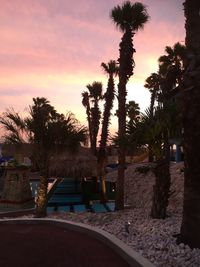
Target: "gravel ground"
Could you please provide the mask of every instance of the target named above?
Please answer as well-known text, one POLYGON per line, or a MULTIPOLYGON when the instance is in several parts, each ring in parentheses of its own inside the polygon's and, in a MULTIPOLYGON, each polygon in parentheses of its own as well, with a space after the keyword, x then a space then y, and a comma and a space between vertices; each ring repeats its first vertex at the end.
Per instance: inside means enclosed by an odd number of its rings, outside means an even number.
MULTIPOLYGON (((56 212, 49 215, 48 217, 84 223, 98 227, 114 235, 138 252, 157 266, 160 267, 200 267, 200 249, 191 249, 186 245, 182 244, 176 245, 176 239, 172 236, 180 232, 182 212, 183 194, 183 183, 184 179, 181 170, 183 167, 183 163, 172 163, 170 168, 172 182, 170 191, 171 192, 168 209, 168 217, 164 220, 151 219, 149 215, 150 214, 152 195, 152 189, 155 179, 154 174, 150 171, 146 174, 142 174, 136 171, 136 167, 143 165, 139 164, 135 164, 127 168, 125 178, 125 202, 130 207, 122 211, 97 214, 88 212, 79 214, 72 213, 56 212)), ((106 176, 110 180, 115 181, 117 176, 117 172, 113 171, 106 176)), ((26 218, 32 216, 23 216, 26 218)))
MULTIPOLYGON (((55 213, 48 216, 51 218, 57 218, 89 224, 100 228, 113 234, 153 263, 157 266, 162 267, 200 267, 200 249, 190 249, 188 246, 183 244, 177 245, 176 240, 173 236, 174 234, 178 234, 180 230, 182 209, 183 193, 183 174, 181 170, 184 164, 180 163, 174 164, 171 165, 171 176, 172 180, 171 195, 169 202, 168 213, 169 216, 164 220, 151 219, 149 216, 151 206, 152 190, 152 186, 154 183, 154 175, 150 170, 146 175, 136 172, 134 169, 142 164, 131 166, 126 170, 125 191, 125 196, 126 204, 130 204, 130 208, 123 211, 102 214, 86 213, 79 214, 71 213, 55 213)), ((115 180, 117 173, 113 172, 108 174, 108 179, 115 180)))

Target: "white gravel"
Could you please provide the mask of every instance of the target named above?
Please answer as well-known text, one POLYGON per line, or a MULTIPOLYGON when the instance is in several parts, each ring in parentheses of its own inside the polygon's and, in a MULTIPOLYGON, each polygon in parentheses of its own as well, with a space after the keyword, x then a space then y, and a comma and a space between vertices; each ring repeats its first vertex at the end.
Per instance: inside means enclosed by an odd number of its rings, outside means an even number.
MULTIPOLYGON (((183 244, 177 245, 176 240, 173 236, 174 234, 178 234, 180 230, 182 210, 183 192, 183 173, 180 171, 184 164, 180 163, 176 164, 172 163, 171 168, 172 183, 171 190, 171 195, 168 210, 169 217, 164 220, 151 219, 149 216, 151 206, 152 190, 152 186, 154 183, 154 174, 150 171, 145 175, 134 171, 138 165, 131 166, 126 170, 125 191, 125 195, 126 203, 132 207, 123 211, 108 213, 97 214, 93 213, 84 213, 80 214, 70 213, 55 213, 48 216, 52 218, 57 218, 89 224, 100 228, 113 234, 153 263, 157 266, 168 267, 200 267, 200 249, 191 249, 183 244), (127 230, 127 222, 131 223, 130 224, 127 230)), ((116 172, 108 173, 108 179, 112 180, 116 180, 116 172)))

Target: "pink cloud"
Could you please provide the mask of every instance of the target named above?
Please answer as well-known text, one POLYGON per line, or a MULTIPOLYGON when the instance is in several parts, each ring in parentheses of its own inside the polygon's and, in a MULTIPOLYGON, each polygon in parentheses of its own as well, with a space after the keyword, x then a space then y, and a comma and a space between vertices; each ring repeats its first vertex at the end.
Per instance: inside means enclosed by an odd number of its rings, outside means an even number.
MULTIPOLYGON (((0 47, 0 99, 4 104, 1 108, 12 105, 23 108, 31 103, 31 98, 39 95, 47 97, 63 110, 65 105, 79 114, 82 112, 81 101, 81 93, 89 81, 103 79, 106 85, 106 79, 100 67, 101 62, 106 62, 111 59, 117 59, 120 39, 122 35, 116 28, 109 17, 110 10, 122 1, 114 0, 105 1, 85 0, 74 1, 66 0, 25 0, 12 0, 1 3, 0 16, 0 34, 1 38, 0 47)), ((131 82, 137 81, 143 85, 145 79, 151 72, 156 71, 156 65, 158 57, 163 54, 166 45, 172 45, 178 41, 184 41, 184 20, 182 8, 182 0, 173 1, 143 0, 149 11, 151 19, 142 31, 136 34, 134 38, 134 44, 137 52, 134 56, 136 64, 135 75, 131 82)))

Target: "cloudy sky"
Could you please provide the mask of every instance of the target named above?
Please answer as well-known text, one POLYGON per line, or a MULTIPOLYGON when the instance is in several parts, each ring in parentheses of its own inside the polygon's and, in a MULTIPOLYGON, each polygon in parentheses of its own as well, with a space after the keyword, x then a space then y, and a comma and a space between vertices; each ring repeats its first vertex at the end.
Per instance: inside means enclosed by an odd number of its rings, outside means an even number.
MULTIPOLYGON (((86 123, 85 111, 81 103, 81 92, 85 90, 86 85, 95 81, 102 81, 106 89, 106 77, 100 66, 102 62, 107 62, 111 59, 117 59, 119 42, 122 35, 113 24, 109 16, 110 10, 123 1, 117 0, 16 0, 0 0, 0 101, 0 113, 10 106, 19 112, 23 112, 32 102, 32 97, 45 96, 59 112, 72 111, 82 123, 86 123)), ((184 43, 185 33, 184 29, 183 0, 140 0, 146 5, 151 18, 143 30, 137 33, 134 38, 134 43, 136 51, 135 58, 136 65, 133 76, 128 85, 128 100, 134 100, 140 104, 142 111, 149 105, 149 93, 143 87, 145 79, 153 72, 157 72, 157 58, 164 53, 164 49, 167 44, 171 46, 178 41, 184 43)), ((116 119, 111 126, 116 129, 116 119)))

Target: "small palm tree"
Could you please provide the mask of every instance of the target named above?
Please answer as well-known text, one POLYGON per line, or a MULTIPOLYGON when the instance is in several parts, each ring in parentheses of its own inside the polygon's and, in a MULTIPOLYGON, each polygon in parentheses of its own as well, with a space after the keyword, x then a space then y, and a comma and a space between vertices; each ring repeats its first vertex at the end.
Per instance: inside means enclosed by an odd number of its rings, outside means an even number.
MULTIPOLYGON (((123 35, 120 45, 119 52, 119 77, 118 92, 119 108, 118 106, 119 114, 118 118, 119 128, 118 133, 119 139, 123 140, 123 139, 126 134, 126 85, 129 79, 133 74, 134 63, 133 56, 135 50, 133 46, 133 36, 138 30, 143 28, 145 23, 148 21, 149 17, 145 6, 141 3, 137 2, 133 4, 129 1, 125 1, 121 6, 117 5, 117 6, 113 8, 110 14, 111 18, 116 26, 122 31, 123 35)), ((125 149, 122 141, 120 141, 119 151, 118 158, 119 163, 117 184, 116 205, 116 209, 124 209, 124 183, 125 161, 125 149)))
POLYGON ((108 79, 107 90, 105 94, 104 95, 104 100, 105 100, 103 116, 102 121, 102 127, 100 143, 98 154, 99 175, 101 182, 101 201, 104 202, 106 201, 106 195, 105 178, 105 174, 104 169, 106 153, 106 147, 108 139, 109 129, 108 130, 109 124, 109 122, 113 105, 115 90, 114 80, 114 76, 118 74, 118 66, 116 61, 112 60, 110 60, 107 64, 103 63, 101 65, 106 74, 108 74, 108 79))
POLYGON ((30 108, 28 117, 24 119, 19 116, 14 110, 4 113, 4 117, 0 119, 0 123, 2 123, 6 131, 5 135, 5 139, 12 143, 20 143, 25 142, 32 143, 34 148, 34 153, 33 157, 40 171, 40 183, 38 193, 36 212, 36 217, 44 217, 46 214, 47 192, 49 163, 50 158, 56 151, 60 151, 64 149, 73 152, 77 150, 81 143, 86 141, 87 136, 85 127, 79 125, 73 114, 69 112, 66 116, 58 113, 46 98, 33 98, 33 104, 30 108), (27 139, 22 139, 25 135, 27 139))
POLYGON ((155 158, 154 172, 155 176, 155 184, 153 187, 153 198, 151 212, 151 218, 164 219, 167 214, 167 210, 169 195, 170 184, 171 182, 170 178, 169 163, 168 158, 165 157, 168 151, 168 147, 166 144, 166 132, 168 133, 167 138, 174 137, 174 130, 177 126, 177 122, 173 119, 177 117, 176 110, 173 104, 164 108, 159 106, 155 108, 153 118, 149 109, 141 116, 141 120, 138 126, 137 132, 136 132, 138 139, 141 143, 141 145, 152 144, 152 152, 155 158))
POLYGON ((162 147, 160 147, 161 156, 160 158, 156 157, 156 166, 155 170, 156 180, 154 188, 153 203, 151 213, 152 218, 165 218, 166 214, 166 210, 168 202, 169 192, 171 182, 170 169, 169 171, 170 163, 170 150, 169 137, 173 138, 177 136, 171 136, 172 130, 175 134, 174 128, 179 131, 179 124, 176 123, 176 127, 172 126, 175 118, 177 119, 176 122, 178 122, 178 112, 177 103, 173 104, 171 100, 171 93, 176 86, 180 83, 182 79, 183 67, 183 62, 185 50, 185 47, 178 43, 172 47, 167 46, 165 50, 167 54, 159 58, 159 74, 161 78, 160 81, 160 88, 159 101, 161 102, 160 111, 155 114, 161 117, 158 121, 162 126, 162 147), (175 108, 172 106, 175 105, 175 108))
POLYGON ((30 108, 30 116, 26 120, 27 129, 31 132, 31 141, 34 145, 35 150, 34 157, 39 167, 40 173, 40 183, 38 193, 36 211, 36 217, 42 217, 46 216, 47 191, 48 183, 48 179, 49 165, 50 159, 57 149, 61 149, 61 147, 72 151, 76 150, 80 145, 80 143, 86 141, 86 129, 79 126, 77 121, 72 113, 67 113, 67 115, 59 114, 49 102, 46 98, 34 98, 33 100, 34 104, 30 108))

